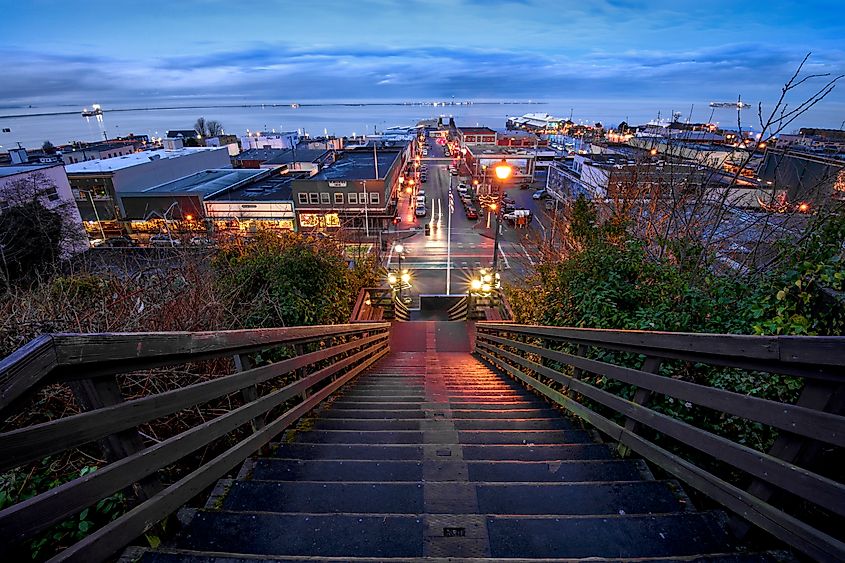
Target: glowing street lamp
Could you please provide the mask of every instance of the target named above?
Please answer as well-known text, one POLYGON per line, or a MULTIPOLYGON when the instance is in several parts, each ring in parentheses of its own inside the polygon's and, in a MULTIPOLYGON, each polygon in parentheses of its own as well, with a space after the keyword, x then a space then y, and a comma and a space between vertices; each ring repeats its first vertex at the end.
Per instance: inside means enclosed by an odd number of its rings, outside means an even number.
POLYGON ((496 177, 500 180, 504 180, 509 178, 512 175, 513 169, 506 161, 503 157, 501 162, 496 165, 494 169, 496 177))
POLYGON ((482 286, 482 284, 481 280, 476 279, 472 279, 470 283, 470 287, 472 291, 476 291, 476 292, 480 290, 482 286))
POLYGON ((397 278, 395 274, 394 273, 390 273, 387 278, 388 282, 391 286, 394 286, 397 282, 397 278))
POLYGON ((406 271, 401 274, 401 280, 403 284, 408 284, 410 281, 410 274, 406 271))

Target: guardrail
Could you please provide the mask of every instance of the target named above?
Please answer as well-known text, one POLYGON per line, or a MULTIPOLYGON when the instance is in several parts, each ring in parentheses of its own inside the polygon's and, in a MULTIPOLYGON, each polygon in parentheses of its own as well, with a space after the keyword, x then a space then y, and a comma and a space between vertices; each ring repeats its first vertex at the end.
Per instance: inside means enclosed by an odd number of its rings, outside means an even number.
POLYGON ((811 557, 825 561, 845 561, 842 521, 845 516, 845 488, 842 469, 816 467, 820 458, 842 460, 845 431, 845 337, 746 336, 563 328, 478 322, 476 353, 484 362, 525 383, 619 443, 620 451, 633 451, 747 521, 811 557), (669 370, 703 365, 791 376, 803 380, 802 392, 794 404, 757 397, 673 377, 669 370), (717 417, 735 417, 775 431, 777 436, 766 453, 703 428, 692 412, 712 413, 717 417), (682 419, 657 404, 660 396, 682 404, 691 414, 682 419), (624 354, 627 364, 637 357, 642 362, 638 370, 618 364, 624 354))
POLYGON ((394 293, 390 288, 362 288, 359 292, 350 317, 350 322, 368 322, 385 320, 394 318, 395 313, 394 306, 394 293))
POLYGON ((0 434, 0 471, 22 466, 96 441, 102 445, 108 463, 94 471, 0 511, 0 532, 5 551, 114 494, 134 487, 137 502, 132 509, 57 555, 52 561, 100 561, 106 559, 207 488, 388 352, 389 323, 358 324, 196 333, 54 334, 37 338, 0 363, 0 414, 6 417, 31 394, 45 385, 59 383, 71 386, 84 412, 0 434), (117 376, 131 372, 233 355, 236 373, 131 400, 122 397, 117 376), (158 443, 142 439, 137 430, 138 425, 219 399, 227 399, 231 409, 158 443), (169 485, 161 482, 161 471, 226 436, 236 443, 169 485), (252 366, 253 354, 262 353, 262 364, 252 366), (273 352, 284 359, 267 363, 273 352))

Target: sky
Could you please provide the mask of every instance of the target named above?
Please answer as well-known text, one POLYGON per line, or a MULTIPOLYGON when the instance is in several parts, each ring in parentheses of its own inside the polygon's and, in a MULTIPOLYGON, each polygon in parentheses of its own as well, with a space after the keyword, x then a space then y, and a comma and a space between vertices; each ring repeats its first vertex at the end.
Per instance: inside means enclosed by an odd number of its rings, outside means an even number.
MULTIPOLYGON (((0 56, 7 67, 0 84, 0 106, 53 103, 86 104, 92 99, 118 101, 220 98, 308 102, 312 100, 555 99, 563 98, 736 100, 740 94, 747 101, 772 100, 806 53, 813 52, 805 68, 810 73, 845 74, 845 4, 842 0, 793 2, 618 0, 311 0, 190 0, 100 1, 0 0, 0 56)), ((835 103, 845 103, 845 80, 829 97, 835 103)))

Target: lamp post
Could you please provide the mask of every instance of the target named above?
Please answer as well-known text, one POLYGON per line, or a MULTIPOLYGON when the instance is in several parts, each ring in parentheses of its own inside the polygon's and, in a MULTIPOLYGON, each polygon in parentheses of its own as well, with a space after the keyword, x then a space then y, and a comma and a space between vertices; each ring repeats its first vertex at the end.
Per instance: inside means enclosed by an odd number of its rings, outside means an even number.
MULTIPOLYGON (((496 215, 492 268, 494 273, 498 271, 497 267, 498 263, 500 228, 500 210, 495 205, 496 215)), ((502 182, 511 176, 513 169, 503 158, 501 162, 495 166, 494 170, 496 178, 500 180, 500 187, 502 182)))

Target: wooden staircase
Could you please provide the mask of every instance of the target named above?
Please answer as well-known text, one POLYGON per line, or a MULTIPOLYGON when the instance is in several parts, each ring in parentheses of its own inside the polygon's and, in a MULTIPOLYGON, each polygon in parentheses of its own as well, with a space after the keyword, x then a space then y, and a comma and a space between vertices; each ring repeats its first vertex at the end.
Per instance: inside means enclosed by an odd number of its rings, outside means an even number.
POLYGON ((279 561, 492 560, 636 560, 755 561, 771 560, 767 554, 739 554, 729 538, 722 511, 697 512, 676 481, 656 480, 642 460, 620 460, 611 447, 522 386, 492 371, 466 351, 438 351, 456 348, 455 326, 444 323, 407 323, 391 342, 393 351, 342 391, 338 397, 278 439, 269 454, 248 459, 235 480, 221 480, 203 509, 182 512, 186 527, 173 542, 154 551, 128 551, 125 557, 146 563, 279 561))

